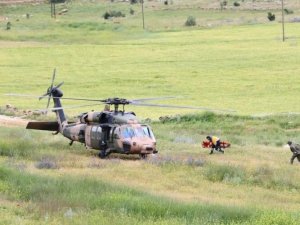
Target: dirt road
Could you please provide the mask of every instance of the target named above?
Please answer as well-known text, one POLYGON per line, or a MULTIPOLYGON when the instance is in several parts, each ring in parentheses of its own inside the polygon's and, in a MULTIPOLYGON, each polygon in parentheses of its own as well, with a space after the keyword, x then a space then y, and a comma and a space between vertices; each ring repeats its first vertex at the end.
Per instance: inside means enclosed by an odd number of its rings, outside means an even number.
POLYGON ((0 5, 10 5, 21 4, 36 3, 42 3, 46 1, 42 0, 0 0, 0 5))
POLYGON ((5 127, 23 127, 25 128, 28 122, 28 120, 23 119, 16 117, 12 117, 1 115, 0 116, 0 126, 5 127))

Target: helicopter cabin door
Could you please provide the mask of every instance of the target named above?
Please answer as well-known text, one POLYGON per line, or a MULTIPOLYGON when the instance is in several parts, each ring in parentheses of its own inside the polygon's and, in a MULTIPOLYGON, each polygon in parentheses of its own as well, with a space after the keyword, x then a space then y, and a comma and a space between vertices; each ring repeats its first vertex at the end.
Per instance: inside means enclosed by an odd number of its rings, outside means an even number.
POLYGON ((85 137, 86 143, 87 146, 92 148, 95 149, 100 149, 100 145, 102 138, 103 134, 102 132, 102 128, 99 126, 88 126, 86 129, 85 137))
POLYGON ((91 140, 92 148, 96 149, 100 149, 100 143, 102 136, 102 128, 99 126, 92 126, 91 135, 91 140))
POLYGON ((91 147, 91 139, 90 135, 92 126, 88 126, 86 127, 85 136, 85 143, 87 147, 91 147))

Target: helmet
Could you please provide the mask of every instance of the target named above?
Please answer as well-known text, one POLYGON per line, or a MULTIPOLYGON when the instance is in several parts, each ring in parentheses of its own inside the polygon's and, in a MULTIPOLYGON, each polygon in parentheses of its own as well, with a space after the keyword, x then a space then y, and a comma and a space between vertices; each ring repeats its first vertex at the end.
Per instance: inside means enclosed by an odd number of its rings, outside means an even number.
POLYGON ((290 141, 288 141, 287 144, 290 145, 293 143, 290 141))
POLYGON ((211 140, 212 139, 211 136, 207 136, 206 139, 211 140))

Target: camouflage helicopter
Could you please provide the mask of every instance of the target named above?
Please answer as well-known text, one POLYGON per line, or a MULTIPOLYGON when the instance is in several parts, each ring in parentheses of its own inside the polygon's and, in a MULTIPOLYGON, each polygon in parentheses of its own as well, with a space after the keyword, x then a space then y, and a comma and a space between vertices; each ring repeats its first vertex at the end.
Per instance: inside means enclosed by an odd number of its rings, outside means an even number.
MULTIPOLYGON (((74 141, 82 143, 89 149, 94 149, 99 150, 99 157, 104 158, 111 153, 132 154, 139 154, 141 158, 145 158, 150 154, 155 154, 158 152, 156 144, 156 140, 150 125, 140 123, 134 112, 125 112, 124 106, 129 104, 141 106, 166 107, 170 108, 207 109, 202 107, 179 106, 156 104, 150 104, 145 102, 159 99, 174 98, 172 97, 149 98, 130 100, 115 97, 101 100, 97 99, 73 98, 63 97, 63 93, 60 88, 64 82, 54 86, 55 70, 54 71, 51 85, 45 94, 39 97, 39 100, 48 96, 47 110, 49 106, 52 97, 55 106, 51 109, 56 115, 57 121, 53 122, 28 122, 26 129, 31 129, 53 131, 53 135, 60 133, 70 140, 70 146, 74 141), (67 100, 92 101, 98 104, 105 104, 105 110, 98 112, 93 111, 80 114, 77 122, 68 122, 61 101, 62 99, 67 100), (111 105, 115 106, 113 110, 109 110, 111 105), (119 106, 122 106, 122 110, 119 110, 119 106)), ((26 95, 10 94, 9 95, 25 96, 26 95)))

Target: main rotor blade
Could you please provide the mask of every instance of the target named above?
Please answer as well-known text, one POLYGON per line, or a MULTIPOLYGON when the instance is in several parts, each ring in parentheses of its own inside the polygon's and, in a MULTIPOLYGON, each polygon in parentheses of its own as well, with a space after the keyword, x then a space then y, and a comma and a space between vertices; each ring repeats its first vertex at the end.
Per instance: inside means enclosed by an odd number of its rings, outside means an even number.
POLYGON ((52 79, 51 86, 50 85, 50 90, 52 90, 55 78, 56 74, 56 68, 54 68, 52 79))
POLYGON ((58 88, 64 84, 64 82, 62 82, 55 87, 58 88))
POLYGON ((46 109, 48 109, 50 104, 51 96, 52 94, 50 92, 48 99, 47 105, 46 109))
POLYGON ((60 110, 63 109, 69 109, 78 108, 91 106, 100 105, 104 103, 97 103, 95 104, 89 104, 74 106, 60 107, 48 108, 47 111, 53 110, 54 111, 60 110))
POLYGON ((52 98, 57 98, 69 100, 73 100, 86 101, 102 102, 105 102, 106 100, 99 99, 95 99, 83 98, 79 98, 65 97, 54 97, 52 98))
POLYGON ((39 100, 43 99, 44 98, 49 94, 47 93, 43 94, 45 95, 39 96, 39 100))
MULTIPOLYGON (((171 105, 161 104, 153 104, 143 103, 143 101, 159 100, 177 98, 172 96, 168 96, 166 97, 160 97, 148 98, 129 100, 130 104, 138 106, 160 107, 167 108, 174 108, 191 109, 195 109, 211 111, 228 112, 236 112, 235 110, 231 110, 213 109, 205 107, 182 106, 171 105)), ((82 107, 89 106, 98 105, 102 103, 107 103, 107 99, 102 100, 100 99, 81 98, 63 97, 53 97, 51 98, 56 98, 70 100, 88 101, 97 102, 101 102, 101 103, 91 104, 79 106, 71 107, 72 108, 82 107)), ((41 96, 28 95, 16 94, 13 93, 9 94, 4 94, 8 96, 28 97, 38 97, 40 98, 41 96)), ((52 110, 57 110, 62 109, 67 107, 61 107, 59 108, 52 108, 52 110)))
MULTIPOLYGON (((161 97, 145 98, 129 100, 131 102, 129 103, 140 102, 146 101, 159 100, 169 99, 178 98, 173 96, 168 96, 166 97, 161 97)), ((106 99, 98 99, 82 98, 64 97, 51 97, 53 98, 57 98, 69 100, 87 101, 100 102, 105 102, 108 100, 106 99)), ((47 96, 49 94, 47 93, 42 96, 32 95, 22 94, 12 93, 4 94, 4 95, 9 96, 25 97, 32 98, 43 98, 47 96)), ((62 81, 56 88, 60 87, 63 83, 62 81)))
MULTIPOLYGON (((53 97, 52 95, 52 98, 59 99, 73 100, 88 101, 100 102, 104 102, 107 100, 95 99, 82 98, 62 97, 53 97)), ((22 94, 12 93, 3 94, 6 96, 15 96, 19 97, 36 98, 43 98, 47 96, 48 95, 47 93, 41 96, 33 95, 22 94)))
POLYGON ((175 108, 192 109, 197 109, 210 111, 214 111, 229 112, 235 112, 237 111, 231 110, 226 110, 214 109, 203 107, 184 106, 167 105, 163 104, 149 104, 145 103, 133 102, 132 105, 143 106, 156 107, 171 108, 175 108))
POLYGON ((167 96, 165 97, 158 97, 148 98, 134 99, 129 101, 132 102, 141 102, 145 101, 160 100, 168 99, 177 98, 173 96, 167 96))
POLYGON ((31 95, 23 94, 12 93, 3 94, 6 96, 13 96, 22 97, 35 98, 39 98, 44 96, 31 95))

